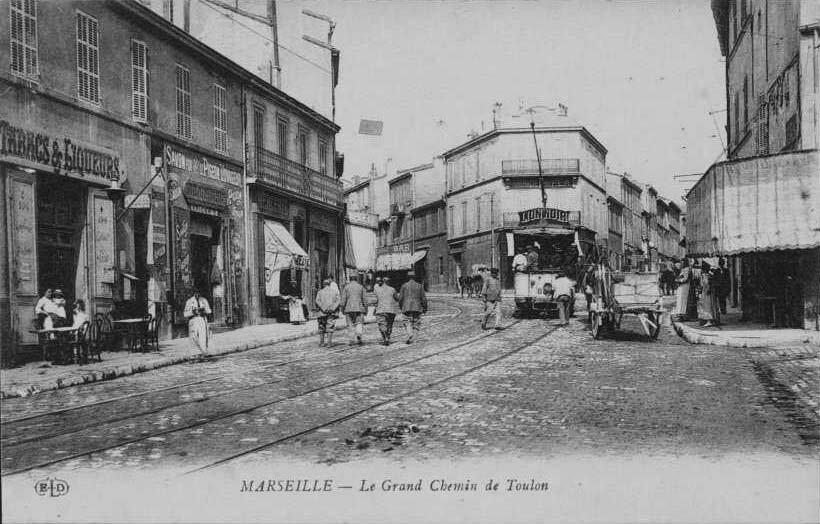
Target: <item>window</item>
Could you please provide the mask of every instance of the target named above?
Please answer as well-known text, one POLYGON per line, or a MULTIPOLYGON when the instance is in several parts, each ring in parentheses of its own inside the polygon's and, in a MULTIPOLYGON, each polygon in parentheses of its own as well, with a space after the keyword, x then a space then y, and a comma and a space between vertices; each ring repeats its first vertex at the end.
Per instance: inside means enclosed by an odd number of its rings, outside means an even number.
POLYGON ((319 172, 324 176, 328 175, 327 169, 328 165, 327 160, 328 149, 326 140, 320 139, 318 142, 319 169, 319 172))
POLYGON ((214 131, 214 146, 216 151, 221 152, 227 152, 227 122, 226 99, 226 91, 225 87, 218 84, 214 84, 214 98, 213 109, 214 131))
POLYGON ((77 16, 77 38, 76 45, 78 76, 78 95, 80 99, 96 104, 100 103, 99 60, 99 39, 98 20, 78 11, 77 16))
POLYGON ((132 71, 132 117, 137 121, 147 123, 148 76, 148 63, 147 47, 143 42, 132 40, 131 45, 132 71))
POLYGON ((734 141, 736 145, 739 143, 740 137, 740 125, 739 112, 740 114, 739 107, 739 94, 737 93, 735 94, 734 115, 734 128, 735 132, 734 141))
POLYGON ((454 206, 449 206, 449 213, 450 219, 448 223, 448 233, 450 237, 454 236, 454 226, 453 222, 454 218, 454 206))
POLYGON ((36 80, 38 76, 37 20, 35 0, 12 0, 10 4, 11 31, 10 40, 10 64, 12 73, 31 79, 36 80))
POLYGON ((480 231, 482 223, 481 208, 481 197, 477 197, 475 200, 476 204, 475 223, 476 227, 476 231, 480 231))
POLYGON ((277 128, 278 150, 279 155, 283 157, 287 158, 288 154, 288 121, 280 116, 277 120, 277 128))
POLYGON ((466 235, 467 231, 467 202, 463 200, 462 205, 462 216, 461 233, 466 235))
POLYGON ((444 267, 443 256, 439 256, 438 259, 439 275, 443 275, 444 273, 444 267))
POLYGON ((190 77, 190 70, 180 65, 176 65, 176 109, 177 121, 176 132, 177 136, 190 140, 192 136, 191 123, 191 100, 190 77))
POLYGON ((438 217, 439 209, 434 209, 430 214, 430 231, 433 235, 439 232, 438 217))
POLYGON ((748 128, 749 123, 748 112, 748 76, 744 77, 743 92, 743 102, 744 106, 743 121, 743 131, 745 132, 748 128))
POLYGON ((303 166, 307 166, 308 162, 309 140, 308 131, 300 126, 298 132, 298 139, 297 143, 299 148, 299 161, 303 166))
POLYGON ((254 105, 253 110, 253 152, 254 154, 253 159, 255 170, 258 174, 262 166, 262 152, 264 148, 264 119, 265 115, 264 108, 254 105))

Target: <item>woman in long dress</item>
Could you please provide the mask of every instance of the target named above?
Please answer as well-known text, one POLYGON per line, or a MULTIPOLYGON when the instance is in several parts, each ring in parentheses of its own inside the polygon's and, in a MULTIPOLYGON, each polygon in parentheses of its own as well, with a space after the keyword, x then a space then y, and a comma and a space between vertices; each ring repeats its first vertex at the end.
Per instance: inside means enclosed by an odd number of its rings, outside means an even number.
POLYGON ((713 283, 710 273, 710 265, 703 261, 701 265, 700 284, 700 294, 697 305, 698 319, 702 321, 705 328, 713 325, 713 311, 711 303, 713 291, 712 289, 713 283))
POLYGON ((209 347, 209 336, 207 318, 212 312, 208 302, 198 291, 195 291, 192 297, 188 299, 185 305, 183 316, 188 319, 189 333, 189 338, 199 350, 203 356, 207 356, 207 351, 209 347))
POLYGON ((684 259, 680 273, 676 279, 678 290, 676 309, 674 314, 678 316, 680 320, 686 320, 689 296, 689 291, 691 283, 691 269, 689 265, 688 259, 684 259))
POLYGON ((301 324, 307 321, 306 320, 303 309, 303 302, 300 294, 299 294, 296 281, 290 281, 289 295, 287 296, 288 302, 289 321, 293 324, 301 324))

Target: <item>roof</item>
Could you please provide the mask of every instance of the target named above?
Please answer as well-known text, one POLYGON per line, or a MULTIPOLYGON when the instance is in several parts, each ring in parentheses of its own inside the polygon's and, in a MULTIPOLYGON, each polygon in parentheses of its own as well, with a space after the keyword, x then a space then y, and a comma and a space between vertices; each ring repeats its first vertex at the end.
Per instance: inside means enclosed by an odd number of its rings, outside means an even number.
POLYGON ((348 194, 358 190, 365 186, 370 184, 371 180, 372 179, 368 178, 354 184, 343 190, 343 194, 347 195, 348 194))
POLYGON ((156 30, 164 32, 190 51, 200 55, 205 60, 236 76, 243 81, 284 106, 314 121, 321 126, 336 133, 341 129, 339 125, 319 113, 302 102, 271 85, 230 59, 178 27, 136 0, 121 0, 107 4, 145 22, 145 30, 156 30))
MULTIPOLYGON (((491 130, 457 146, 443 153, 442 156, 446 159, 460 153, 468 150, 480 144, 503 134, 511 134, 532 133, 532 127, 519 127, 515 128, 500 128, 491 130)), ((535 134, 545 133, 577 132, 583 136, 605 156, 609 151, 583 126, 535 126, 535 134)))

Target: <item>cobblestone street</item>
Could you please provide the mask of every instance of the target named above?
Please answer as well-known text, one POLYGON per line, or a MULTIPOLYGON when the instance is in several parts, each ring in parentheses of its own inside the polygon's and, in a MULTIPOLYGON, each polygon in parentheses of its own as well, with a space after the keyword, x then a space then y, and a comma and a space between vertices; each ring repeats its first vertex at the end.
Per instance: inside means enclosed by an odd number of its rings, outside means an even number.
POLYGON ((820 427, 809 393, 816 383, 811 365, 816 349, 743 349, 687 344, 666 327, 656 342, 640 335, 640 325, 625 320, 622 331, 594 341, 581 318, 562 328, 555 320, 507 318, 505 331, 480 331, 480 302, 475 300, 435 299, 420 339, 407 346, 400 325, 389 348, 378 345, 375 325, 367 325, 364 346, 349 346, 347 335, 339 332, 333 349, 319 348, 314 337, 224 356, 208 362, 182 364, 105 382, 45 392, 26 398, 5 399, 2 403, 4 474, 68 473, 101 468, 151 469, 173 467, 189 471, 227 464, 251 464, 269 459, 290 459, 317 464, 353 463, 379 457, 398 461, 480 457, 550 458, 571 454, 616 456, 673 454, 719 457, 731 453, 774 453, 801 459, 817 459, 820 427), (796 387, 779 381, 790 378, 796 387))

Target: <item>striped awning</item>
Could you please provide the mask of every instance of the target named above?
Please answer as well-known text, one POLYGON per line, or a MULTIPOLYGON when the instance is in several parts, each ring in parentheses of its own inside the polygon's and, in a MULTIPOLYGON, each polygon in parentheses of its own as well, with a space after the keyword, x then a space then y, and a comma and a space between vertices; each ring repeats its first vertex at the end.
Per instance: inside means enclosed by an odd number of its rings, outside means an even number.
POLYGON ((380 255, 376 261, 376 271, 399 271, 412 269, 414 264, 423 259, 427 254, 427 250, 420 250, 413 253, 396 253, 380 255))

